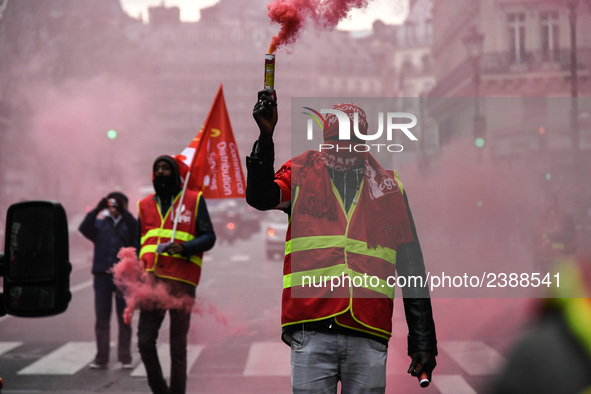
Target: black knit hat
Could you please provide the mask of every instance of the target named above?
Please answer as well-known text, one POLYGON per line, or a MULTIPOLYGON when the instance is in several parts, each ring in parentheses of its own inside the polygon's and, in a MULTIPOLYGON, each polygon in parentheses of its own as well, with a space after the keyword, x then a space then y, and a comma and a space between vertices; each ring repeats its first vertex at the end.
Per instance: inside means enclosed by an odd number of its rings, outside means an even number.
POLYGON ((156 194, 160 194, 159 190, 164 190, 161 188, 157 188, 157 185, 155 183, 156 180, 154 171, 157 163, 161 161, 165 161, 171 166, 172 170, 172 183, 167 187, 171 187, 171 190, 167 190, 175 195, 182 189, 182 186, 179 169, 178 165, 174 158, 168 155, 162 155, 157 157, 153 164, 152 171, 152 180, 155 188, 156 194))
POLYGON ((124 204, 128 204, 129 201, 126 195, 121 192, 115 191, 110 193, 107 196, 108 199, 113 198, 115 198, 121 200, 124 204))

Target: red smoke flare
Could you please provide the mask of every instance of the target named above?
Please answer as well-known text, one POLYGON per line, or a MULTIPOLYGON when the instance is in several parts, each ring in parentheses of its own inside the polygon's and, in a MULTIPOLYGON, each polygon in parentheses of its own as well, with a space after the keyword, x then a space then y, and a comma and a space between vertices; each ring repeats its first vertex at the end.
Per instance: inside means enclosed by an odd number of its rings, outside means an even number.
POLYGON ((278 47, 295 43, 299 36, 307 18, 311 18, 317 29, 333 29, 340 21, 344 19, 352 8, 365 8, 370 0, 273 0, 266 5, 269 11, 268 15, 272 21, 281 25, 281 29, 277 36, 273 37, 269 50, 270 54, 274 53, 278 47))
POLYGON ((119 262, 113 266, 112 270, 114 277, 114 284, 123 292, 127 305, 124 314, 124 320, 126 324, 130 324, 132 319, 134 309, 138 307, 144 309, 151 309, 155 308, 164 309, 186 309, 201 315, 206 314, 213 315, 218 323, 228 326, 227 318, 219 311, 215 305, 209 302, 199 299, 194 303, 194 299, 188 296, 182 297, 174 297, 170 295, 165 284, 161 282, 155 282, 152 276, 148 275, 144 268, 143 262, 137 259, 135 248, 130 247, 121 249, 118 254, 119 262))

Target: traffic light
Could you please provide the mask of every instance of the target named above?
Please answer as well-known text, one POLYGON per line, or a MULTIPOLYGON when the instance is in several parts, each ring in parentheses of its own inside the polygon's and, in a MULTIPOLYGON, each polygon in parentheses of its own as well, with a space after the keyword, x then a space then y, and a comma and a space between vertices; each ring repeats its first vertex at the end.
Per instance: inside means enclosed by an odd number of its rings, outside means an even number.
POLYGON ((480 115, 476 115, 474 118, 474 143, 477 148, 483 148, 485 145, 485 136, 486 122, 484 116, 480 115))
POLYGON ((485 141, 483 137, 477 137, 474 142, 476 147, 479 148, 483 148, 485 145, 485 141))
POLYGON ((111 130, 108 130, 107 135, 109 139, 115 139, 117 136, 117 131, 113 129, 109 129, 111 130))

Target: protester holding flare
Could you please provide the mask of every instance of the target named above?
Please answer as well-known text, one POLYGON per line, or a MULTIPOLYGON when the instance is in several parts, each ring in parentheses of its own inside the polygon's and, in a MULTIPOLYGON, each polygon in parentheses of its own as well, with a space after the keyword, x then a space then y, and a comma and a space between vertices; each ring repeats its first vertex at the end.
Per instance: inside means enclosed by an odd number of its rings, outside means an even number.
POLYGON ((111 269, 118 261, 117 254, 122 247, 130 247, 135 243, 137 224, 136 220, 127 209, 128 205, 128 199, 122 192, 113 192, 101 199, 95 209, 89 211, 78 230, 94 244, 94 254, 92 267, 95 302, 95 333, 97 348, 97 353, 94 360, 89 366, 93 369, 106 369, 109 363, 111 315, 114 295, 119 332, 118 339, 118 359, 124 368, 132 368, 131 341, 131 326, 125 323, 123 317, 126 303, 121 292, 115 286, 111 269), (104 213, 103 217, 99 217, 100 213, 104 213))
POLYGON ((154 288, 166 287, 167 297, 177 300, 174 305, 146 303, 139 302, 140 314, 138 329, 138 347, 147 373, 149 385, 153 393, 181 394, 186 392, 187 368, 187 337, 190 326, 191 310, 195 300, 196 288, 200 278, 203 252, 212 249, 216 239, 214 231, 202 193, 191 190, 182 191, 182 183, 177 162, 171 156, 158 156, 153 165, 153 182, 155 193, 145 198, 139 202, 140 239, 139 256, 149 276, 154 288), (167 310, 169 312, 170 326, 171 376, 169 388, 164 378, 156 347, 158 333, 167 310))
MULTIPOLYGON (((387 345, 392 332, 393 289, 345 285, 332 289, 325 279, 316 280, 313 286, 305 286, 302 278, 306 275, 330 273, 334 277, 349 277, 369 273, 382 279, 393 275, 426 277, 423 258, 405 191, 396 174, 383 169, 369 153, 358 153, 344 149, 331 153, 308 151, 284 164, 276 173, 273 168, 274 154, 273 134, 278 118, 275 91, 262 90, 252 112, 261 133, 247 161, 247 202, 259 210, 278 209, 285 211, 289 218, 284 266, 284 288, 282 298, 282 339, 291 346, 292 389, 294 393, 335 392, 340 379, 343 393, 385 393, 387 345)), ((408 372, 422 379, 429 379, 436 364, 437 347, 435 330, 428 288, 410 286, 403 289, 403 300, 408 328, 408 351, 411 361, 408 372)), ((324 133, 324 141, 345 148, 352 142, 338 140, 338 122, 332 113, 326 120, 328 126, 324 133)), ((361 133, 367 134, 367 119, 363 110, 352 104, 342 104, 334 107, 351 117, 357 112, 361 133)))

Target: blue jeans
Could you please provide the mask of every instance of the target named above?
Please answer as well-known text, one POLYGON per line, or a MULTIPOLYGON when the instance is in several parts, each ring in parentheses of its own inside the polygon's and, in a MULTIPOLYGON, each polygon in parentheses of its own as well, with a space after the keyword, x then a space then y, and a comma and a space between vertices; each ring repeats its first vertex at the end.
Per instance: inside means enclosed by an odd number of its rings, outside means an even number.
POLYGON ((123 318, 123 314, 126 307, 126 303, 120 292, 114 284, 112 274, 95 274, 93 277, 93 283, 95 299, 95 334, 97 346, 97 353, 94 361, 99 364, 106 364, 109 362, 111 317, 113 300, 113 296, 115 296, 116 313, 119 331, 118 338, 118 361, 125 363, 132 363, 131 348, 131 337, 132 333, 131 326, 125 323, 123 318))
POLYGON ((336 332, 323 332, 298 330, 292 333, 291 360, 291 383, 294 394, 337 394, 337 382, 341 380, 342 394, 364 394, 385 393, 386 375, 387 345, 369 338, 354 336, 336 332))

